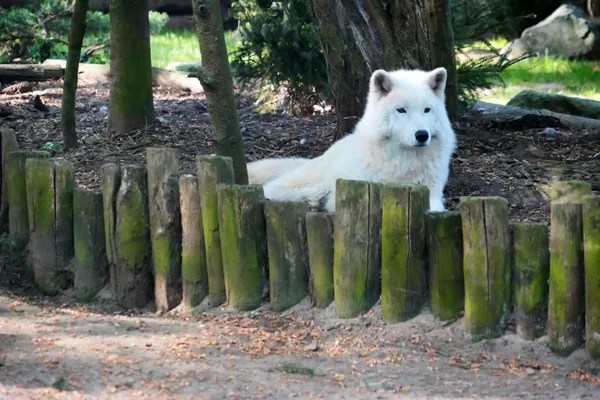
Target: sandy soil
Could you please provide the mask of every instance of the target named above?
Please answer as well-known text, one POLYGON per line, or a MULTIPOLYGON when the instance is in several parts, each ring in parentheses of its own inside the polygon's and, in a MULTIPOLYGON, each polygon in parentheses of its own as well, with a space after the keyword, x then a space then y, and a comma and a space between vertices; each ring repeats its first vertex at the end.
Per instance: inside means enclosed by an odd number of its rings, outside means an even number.
POLYGON ((272 313, 267 305, 253 312, 239 313, 223 307, 198 317, 159 316, 150 311, 129 315, 107 305, 86 306, 70 303, 67 296, 59 299, 27 298, 4 292, 0 295, 0 397, 8 399, 286 399, 392 399, 501 398, 600 399, 599 365, 590 360, 583 349, 566 358, 556 357, 547 349, 545 337, 529 342, 521 340, 509 328, 502 338, 473 343, 466 337, 462 319, 449 322, 437 321, 427 310, 412 320, 392 325, 384 322, 379 304, 365 316, 349 320, 336 319, 332 306, 324 310, 311 309, 308 299, 285 313, 272 313))

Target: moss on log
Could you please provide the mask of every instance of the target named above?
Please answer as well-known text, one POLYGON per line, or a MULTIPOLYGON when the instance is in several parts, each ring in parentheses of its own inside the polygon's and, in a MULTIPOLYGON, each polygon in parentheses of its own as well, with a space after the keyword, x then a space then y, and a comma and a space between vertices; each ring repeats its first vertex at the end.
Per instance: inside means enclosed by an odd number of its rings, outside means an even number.
POLYGON ((179 181, 180 193, 180 202, 182 226, 182 261, 183 301, 185 310, 188 311, 192 308, 198 306, 208 294, 208 280, 206 264, 204 233, 202 223, 202 215, 200 205, 200 197, 198 187, 198 178, 192 175, 181 176, 179 181))
POLYGON ((429 270, 429 280, 430 300, 432 312, 436 317, 442 320, 456 319, 460 314, 464 305, 463 249, 463 240, 461 216, 459 212, 451 211, 431 212, 426 215, 429 270))
POLYGON ((517 223, 512 226, 513 290, 517 329, 517 335, 526 340, 535 340, 544 334, 547 318, 549 263, 549 255, 548 230, 546 225, 542 223, 517 223))
POLYGON ((213 307, 226 302, 226 289, 225 285, 219 227, 219 213, 216 188, 217 184, 234 184, 233 166, 231 158, 216 156, 197 156, 198 189, 200 194, 200 203, 204 233, 210 303, 213 307))
POLYGON ((117 294, 117 285, 116 281, 117 274, 115 269, 117 264, 117 256, 118 254, 116 246, 115 237, 117 214, 116 213, 116 202, 117 194, 120 188, 121 180, 121 169, 117 164, 109 163, 102 166, 102 183, 103 205, 103 215, 105 238, 106 253, 109 264, 109 277, 111 289, 113 294, 117 294))
POLYGON ((262 187, 257 185, 234 185, 218 184, 217 189, 219 216, 219 228, 223 260, 224 275, 227 289, 227 299, 232 306, 241 311, 253 310, 261 304, 266 283, 265 264, 267 260, 265 242, 265 225, 263 213, 264 196, 262 187))
POLYGON ((73 220, 74 242, 74 286, 76 298, 83 301, 89 301, 104 287, 108 280, 108 262, 106 253, 103 212, 102 192, 76 188, 73 194, 73 205, 74 213, 73 220))
POLYGON ((499 337, 509 305, 510 295, 510 246, 508 212, 508 204, 505 199, 497 197, 461 197, 460 206, 462 224, 464 257, 463 262, 465 298, 465 321, 466 327, 473 341, 499 337))
POLYGON ((320 308, 325 308, 334 300, 333 275, 333 221, 330 215, 325 212, 308 212, 305 217, 306 221, 306 225, 310 278, 310 286, 312 301, 315 307, 320 308))
POLYGON ((594 360, 600 360, 600 196, 596 195, 583 197, 583 206, 582 210, 583 216, 584 262, 585 260, 585 297, 586 329, 585 346, 588 353, 594 360))
POLYGON ((426 288, 427 282, 426 259, 427 251, 426 242, 425 215, 429 202, 429 191, 425 186, 409 185, 394 185, 388 184, 383 186, 382 193, 381 249, 382 253, 381 266, 381 296, 384 318, 390 322, 398 322, 407 320, 417 315, 420 311, 426 299, 426 288))
POLYGON ((5 232, 8 232, 9 224, 9 201, 8 190, 9 184, 8 179, 9 175, 8 162, 9 153, 18 150, 18 147, 15 135, 13 131, 9 129, 0 128, 0 235, 5 232))
POLYGON ((181 221, 178 172, 180 167, 178 150, 169 148, 147 148, 147 165, 149 212, 155 284, 155 297, 157 309, 166 312, 180 304, 182 298, 181 277, 181 221))
POLYGON ((12 249, 17 252, 23 251, 27 245, 29 240, 29 217, 27 204, 26 171, 26 160, 30 158, 35 158, 46 159, 50 158, 50 154, 43 151, 16 151, 8 153, 7 168, 7 192, 8 196, 7 200, 8 206, 9 241, 12 249))
POLYGON ((115 297, 118 304, 126 308, 144 308, 153 298, 154 289, 153 285, 148 203, 147 178, 145 167, 137 165, 128 165, 121 168, 122 177, 115 203, 116 216, 114 236, 116 254, 112 254, 115 265, 112 269, 115 274, 114 281, 116 285, 115 297))
POLYGON ((275 311, 282 311, 295 305, 307 296, 309 283, 308 268, 308 254, 306 232, 306 215, 309 210, 308 204, 304 203, 267 201, 264 206, 268 248, 269 276, 269 287, 271 308, 275 311))
POLYGON ((592 187, 584 181, 557 182, 551 186, 550 270, 548 316, 547 329, 550 349, 557 354, 568 355, 583 344, 584 336, 585 303, 584 284, 583 236, 582 217, 582 197, 590 193, 592 187))
POLYGON ((334 217, 334 290, 336 315, 340 318, 352 318, 368 311, 379 299, 381 292, 381 196, 380 191, 381 185, 367 182, 338 179, 336 183, 336 211, 334 217))
POLYGON ((75 185, 75 177, 73 165, 65 160, 61 159, 46 159, 28 158, 26 162, 26 182, 29 228, 30 233, 29 250, 29 257, 36 286, 46 295, 55 295, 73 283, 69 264, 74 254, 73 233, 73 192, 75 185))

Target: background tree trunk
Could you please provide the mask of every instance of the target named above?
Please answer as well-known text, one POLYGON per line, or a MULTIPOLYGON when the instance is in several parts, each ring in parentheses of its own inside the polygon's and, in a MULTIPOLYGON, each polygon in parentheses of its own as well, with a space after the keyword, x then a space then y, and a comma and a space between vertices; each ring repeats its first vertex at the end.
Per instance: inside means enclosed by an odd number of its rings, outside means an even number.
POLYGON ((587 0, 587 10, 591 18, 600 18, 600 0, 587 0))
POLYGON ((202 71, 197 75, 205 91, 215 153, 220 156, 231 157, 233 162, 235 184, 248 184, 247 170, 236 102, 233 90, 233 82, 221 20, 219 0, 193 0, 193 8, 202 61, 202 71))
POLYGON ((458 95, 455 46, 450 7, 450 0, 425 0, 425 5, 428 15, 431 50, 431 63, 433 68, 441 67, 445 67, 448 73, 445 93, 446 97, 446 107, 450 120, 454 121, 458 113, 458 95))
POLYGON ((328 67, 328 79, 335 102, 338 126, 335 140, 351 132, 364 111, 370 75, 377 69, 385 69, 414 68, 431 69, 429 35, 424 0, 396 0, 392 1, 374 0, 352 1, 324 0, 310 0, 310 6, 328 67))
POLYGON ((63 144, 66 150, 77 146, 76 115, 75 111, 76 105, 76 93, 77 89, 80 55, 86 28, 86 16, 89 0, 74 0, 74 10, 72 15, 68 46, 67 64, 64 77, 62 105, 61 110, 63 144))
POLYGON ((148 9, 148 0, 110 0, 110 59, 111 81, 108 129, 109 133, 117 135, 154 124, 155 114, 153 105, 151 60, 148 9))

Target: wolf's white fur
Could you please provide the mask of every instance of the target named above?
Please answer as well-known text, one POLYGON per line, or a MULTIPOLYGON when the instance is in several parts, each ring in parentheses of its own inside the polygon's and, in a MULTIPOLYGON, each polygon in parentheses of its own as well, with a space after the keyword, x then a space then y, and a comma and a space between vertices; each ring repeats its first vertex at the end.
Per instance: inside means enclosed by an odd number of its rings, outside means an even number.
POLYGON ((443 67, 427 72, 419 70, 375 71, 371 76, 366 107, 363 117, 357 124, 353 133, 336 142, 322 155, 313 159, 287 158, 262 160, 248 164, 250 184, 263 184, 266 199, 281 201, 305 201, 314 206, 321 205, 329 212, 335 212, 335 196, 336 180, 340 178, 385 183, 408 183, 426 185, 430 192, 430 209, 435 212, 444 210, 443 190, 448 178, 450 159, 456 145, 456 138, 445 108, 445 91, 447 72, 443 67), (416 138, 417 131, 426 131, 430 136, 421 144, 416 138))

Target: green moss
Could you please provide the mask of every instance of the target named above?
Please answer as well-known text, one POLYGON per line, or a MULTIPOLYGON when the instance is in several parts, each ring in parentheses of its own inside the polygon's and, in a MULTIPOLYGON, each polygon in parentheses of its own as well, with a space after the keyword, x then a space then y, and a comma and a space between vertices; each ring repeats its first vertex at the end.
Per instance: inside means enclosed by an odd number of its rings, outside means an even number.
POLYGON ((596 360, 600 360, 600 196, 595 195, 583 197, 583 222, 584 244, 585 274, 586 338, 585 346, 589 355, 596 360))
POLYGON ((548 246, 548 233, 546 225, 541 223, 518 223, 513 226, 513 260, 514 276, 513 289, 515 301, 515 312, 517 319, 517 332, 523 339, 532 340, 542 335, 545 329, 547 300, 548 300, 549 259, 548 246))
POLYGON ((464 259, 465 305, 465 323, 473 341, 478 341, 484 338, 498 337, 501 333, 501 328, 506 311, 510 293, 508 286, 510 285, 509 274, 510 269, 509 250, 508 215, 508 204, 505 199, 497 197, 473 197, 469 198, 461 198, 460 209, 462 217, 462 227, 464 239, 464 259))
POLYGON ((261 305, 265 279, 261 262, 264 256, 259 253, 264 250, 259 245, 260 241, 256 236, 265 234, 264 230, 258 231, 256 227, 256 214, 258 210, 262 210, 264 199, 262 192, 262 188, 253 186, 232 185, 218 184, 217 191, 219 210, 219 224, 224 273, 227 291, 227 298, 230 304, 239 310, 244 311, 252 310, 261 305))
POLYGON ((383 187, 382 232, 382 305, 384 316, 389 322, 397 322, 409 319, 417 315, 420 311, 425 299, 426 274, 425 265, 425 253, 426 245, 424 217, 425 210, 428 206, 428 191, 426 187, 411 185, 399 186, 387 185, 383 187))
POLYGON ((226 283, 224 279, 224 275, 219 224, 219 212, 217 199, 216 186, 218 183, 229 184, 233 184, 234 180, 233 173, 233 164, 231 158, 216 156, 198 156, 197 160, 198 190, 200 194, 200 200, 205 243, 207 270, 209 293, 214 304, 222 304, 226 299, 226 283))
POLYGON ((275 311, 282 311, 300 302, 308 293, 308 255, 306 245, 306 234, 305 217, 309 209, 307 203, 281 202, 267 202, 264 207, 267 232, 271 307, 275 311))
POLYGON ((334 297, 333 286, 333 228, 331 216, 324 212, 309 212, 306 216, 307 242, 309 255, 309 260, 311 275, 312 297, 315 307, 322 308, 326 307, 330 304, 334 297))
MULTIPOLYGON (((340 318, 353 318, 369 310, 372 305, 376 302, 379 295, 376 282, 370 282, 374 277, 369 274, 369 268, 379 268, 379 255, 371 252, 372 246, 381 240, 379 236, 372 236, 370 229, 378 231, 380 226, 375 229, 375 216, 371 214, 371 192, 370 183, 363 181, 355 181, 339 179, 336 184, 336 211, 334 217, 334 290, 336 315, 340 318)), ((378 272, 376 280, 380 278, 378 272)))
POLYGON ((145 168, 137 166, 126 166, 124 170, 124 181, 126 174, 133 174, 139 177, 130 180, 138 184, 132 184, 117 201, 117 214, 119 218, 115 233, 119 256, 124 263, 133 271, 137 271, 147 266, 147 259, 150 253, 149 228, 147 205, 147 197, 145 185, 145 168), (144 181, 144 186, 139 185, 144 181))
POLYGON ((426 219, 427 225, 429 264, 429 277, 430 301, 433 314, 438 318, 445 320, 457 318, 463 307, 464 301, 463 252, 461 217, 459 212, 446 211, 448 212, 429 212, 426 219))
POLYGON ((46 159, 50 157, 49 153, 42 151, 15 151, 9 153, 7 163, 8 180, 9 226, 9 237, 13 250, 18 252, 24 250, 29 240, 29 218, 27 205, 26 172, 26 160, 35 158, 46 159))

